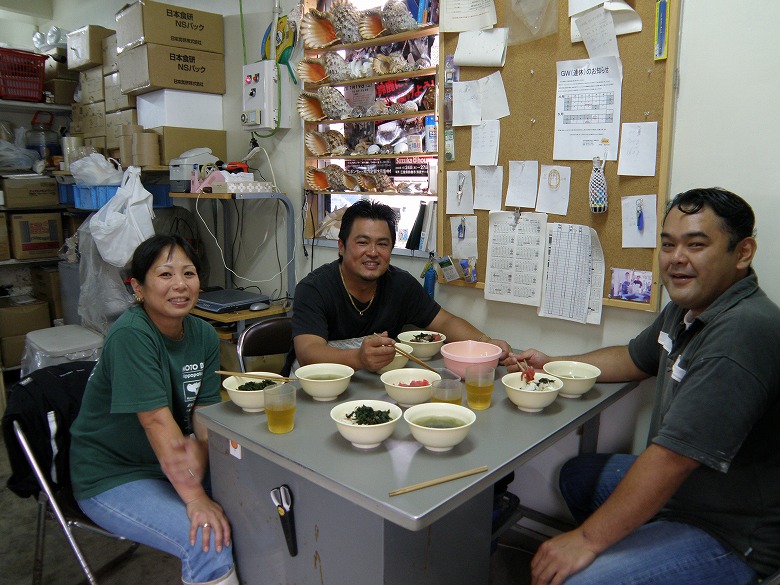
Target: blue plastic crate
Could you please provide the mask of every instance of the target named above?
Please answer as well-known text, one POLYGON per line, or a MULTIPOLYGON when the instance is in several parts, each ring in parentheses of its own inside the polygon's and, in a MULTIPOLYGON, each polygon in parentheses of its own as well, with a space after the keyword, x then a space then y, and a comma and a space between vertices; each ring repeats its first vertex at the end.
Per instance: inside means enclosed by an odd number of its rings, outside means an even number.
POLYGON ((75 201, 74 189, 75 185, 71 184, 58 183, 58 200, 60 204, 64 204, 72 206, 74 205, 75 201))
POLYGON ((118 185, 108 186, 101 186, 81 187, 74 184, 74 206, 79 209, 92 210, 97 210, 110 200, 116 193, 119 187, 118 185))
POLYGON ((173 206, 173 201, 169 194, 170 192, 170 184, 164 183, 158 184, 144 184, 144 188, 153 194, 153 208, 168 208, 173 206))

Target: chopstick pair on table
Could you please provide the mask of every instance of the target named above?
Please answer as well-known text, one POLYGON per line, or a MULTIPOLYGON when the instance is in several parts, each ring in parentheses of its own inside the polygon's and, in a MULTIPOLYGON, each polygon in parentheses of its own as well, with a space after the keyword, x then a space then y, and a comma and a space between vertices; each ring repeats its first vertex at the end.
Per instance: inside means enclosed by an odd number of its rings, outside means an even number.
POLYGON ((271 380, 281 382, 292 382, 297 380, 296 378, 292 378, 279 376, 274 376, 259 374, 217 370, 215 373, 223 375, 233 376, 247 378, 263 380, 271 380))

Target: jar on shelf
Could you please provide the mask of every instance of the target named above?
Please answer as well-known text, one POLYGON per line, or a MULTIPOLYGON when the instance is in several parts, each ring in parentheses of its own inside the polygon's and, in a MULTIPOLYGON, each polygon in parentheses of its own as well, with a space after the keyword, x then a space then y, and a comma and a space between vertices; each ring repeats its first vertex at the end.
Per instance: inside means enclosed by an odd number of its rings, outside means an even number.
POLYGON ((59 134, 52 129, 54 121, 54 115, 50 112, 37 111, 34 115, 31 122, 32 129, 26 133, 26 143, 28 148, 37 152, 44 161, 47 168, 53 168, 53 157, 62 155, 59 134), (44 119, 48 113, 48 120, 44 119))

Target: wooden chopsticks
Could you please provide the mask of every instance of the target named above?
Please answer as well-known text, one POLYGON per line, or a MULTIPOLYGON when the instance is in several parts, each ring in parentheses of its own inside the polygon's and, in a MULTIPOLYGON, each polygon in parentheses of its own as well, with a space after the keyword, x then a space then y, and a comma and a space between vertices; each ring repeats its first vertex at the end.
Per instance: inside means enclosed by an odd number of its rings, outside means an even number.
POLYGON ((259 374, 247 373, 228 371, 217 370, 215 373, 223 375, 232 376, 255 379, 264 380, 271 380, 281 382, 291 382, 296 381, 296 379, 287 377, 265 375, 259 374))
POLYGON ((486 465, 473 469, 449 475, 404 487, 388 492, 390 497, 429 487, 464 477, 479 473, 485 472, 489 469, 486 465))
POLYGON ((438 373, 438 371, 423 361, 419 359, 395 345, 394 347, 396 352, 409 359, 421 366, 433 372, 438 373))

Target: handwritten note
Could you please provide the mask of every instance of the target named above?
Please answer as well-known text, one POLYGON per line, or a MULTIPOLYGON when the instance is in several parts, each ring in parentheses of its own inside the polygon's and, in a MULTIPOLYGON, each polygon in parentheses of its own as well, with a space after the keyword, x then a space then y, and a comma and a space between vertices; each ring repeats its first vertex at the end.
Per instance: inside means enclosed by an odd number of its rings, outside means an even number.
POLYGON ((649 176, 655 176, 657 144, 657 135, 658 127, 657 122, 646 122, 644 123, 624 123, 622 127, 618 169, 618 175, 649 176))

